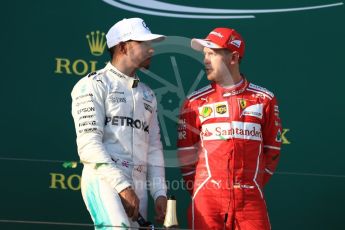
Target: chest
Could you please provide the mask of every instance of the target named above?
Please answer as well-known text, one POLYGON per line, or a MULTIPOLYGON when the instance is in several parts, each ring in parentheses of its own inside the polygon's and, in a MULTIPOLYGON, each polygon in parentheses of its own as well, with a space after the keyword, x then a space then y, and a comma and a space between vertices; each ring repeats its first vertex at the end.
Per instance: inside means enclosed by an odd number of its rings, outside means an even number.
POLYGON ((155 110, 155 98, 151 90, 145 88, 140 86, 134 88, 130 88, 123 84, 116 82, 110 86, 105 98, 105 110, 106 116, 112 117, 116 116, 123 117, 127 119, 138 119, 148 121, 150 121, 153 113, 155 110))
POLYGON ((219 122, 231 122, 235 121, 240 122, 247 122, 259 124, 263 123, 265 118, 264 114, 265 106, 265 102, 260 98, 254 97, 250 94, 240 94, 240 95, 228 97, 209 97, 199 103, 195 109, 198 117, 199 124, 202 125, 210 123, 219 122))

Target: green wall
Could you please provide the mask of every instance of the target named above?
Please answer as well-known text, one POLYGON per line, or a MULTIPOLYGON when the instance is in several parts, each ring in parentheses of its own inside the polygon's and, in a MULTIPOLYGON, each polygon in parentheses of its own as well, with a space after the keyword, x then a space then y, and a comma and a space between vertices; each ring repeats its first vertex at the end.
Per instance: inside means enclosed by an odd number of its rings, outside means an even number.
MULTIPOLYGON (((146 82, 155 90, 159 103, 160 120, 165 153, 167 178, 170 185, 169 193, 177 196, 178 216, 181 227, 186 227, 185 211, 189 202, 188 194, 181 189, 181 178, 175 157, 176 126, 175 119, 180 105, 187 93, 208 83, 203 68, 201 54, 189 48, 190 37, 204 37, 215 27, 233 27, 241 33, 246 42, 246 55, 240 67, 249 80, 272 90, 278 98, 284 130, 282 154, 278 170, 265 190, 266 197, 273 229, 343 229, 345 197, 345 171, 344 130, 345 104, 343 99, 345 38, 344 26, 345 14, 343 3, 329 0, 307 1, 219 1, 167 1, 159 2, 195 7, 229 10, 241 9, 246 11, 221 14, 228 19, 217 18, 217 13, 185 13, 173 12, 173 7, 153 10, 143 6, 129 5, 127 1, 103 0, 42 1, 3 1, 1 9, 1 76, 0 93, 2 100, 0 118, 1 131, 0 166, 0 229, 91 229, 91 227, 20 223, 12 221, 29 221, 92 224, 82 200, 79 188, 81 166, 78 162, 73 123, 70 111, 70 93, 74 84, 86 73, 103 67, 108 58, 106 51, 98 56, 91 53, 86 36, 93 31, 106 32, 117 21, 125 17, 142 17, 153 31, 169 36, 165 42, 156 45, 156 52, 149 72, 140 72, 141 80, 146 82), (108 3, 119 4, 148 12, 140 13, 113 6, 108 3), (273 13, 272 9, 293 9, 273 13), (245 16, 233 20, 230 16, 245 16), (202 20, 199 15, 210 17, 202 20), (310 7, 308 11, 301 8, 310 7)), ((159 6, 154 2, 140 1, 142 5, 150 7, 159 6)), ((153 220, 152 200, 149 219, 153 220)))

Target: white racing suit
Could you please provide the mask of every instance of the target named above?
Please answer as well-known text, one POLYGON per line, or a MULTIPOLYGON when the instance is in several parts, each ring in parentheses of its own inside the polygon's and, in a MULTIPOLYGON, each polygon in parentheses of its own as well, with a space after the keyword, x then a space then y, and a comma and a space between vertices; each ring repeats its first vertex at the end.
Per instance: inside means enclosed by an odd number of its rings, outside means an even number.
POLYGON ((132 186, 140 200, 139 212, 145 217, 147 216, 147 184, 154 200, 159 196, 166 196, 164 161, 156 110, 157 106, 156 98, 152 90, 137 78, 129 77, 118 71, 115 67, 108 63, 104 69, 90 74, 83 78, 75 85, 71 94, 72 98, 72 113, 74 120, 77 137, 78 154, 84 166, 82 175, 81 188, 83 198, 97 229, 112 229, 106 226, 137 226, 127 217, 118 193, 127 187, 132 186))

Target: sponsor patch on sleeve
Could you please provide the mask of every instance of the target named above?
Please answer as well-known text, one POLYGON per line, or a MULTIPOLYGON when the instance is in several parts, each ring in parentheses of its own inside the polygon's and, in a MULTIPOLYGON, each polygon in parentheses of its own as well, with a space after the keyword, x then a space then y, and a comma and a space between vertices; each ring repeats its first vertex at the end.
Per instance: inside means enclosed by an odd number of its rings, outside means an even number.
POLYGON ((145 109, 151 113, 153 112, 152 106, 146 103, 144 103, 144 105, 145 109))
POLYGON ((262 119, 263 115, 263 104, 254 104, 257 102, 244 99, 243 100, 242 98, 238 100, 238 104, 240 112, 240 117, 245 116, 249 116, 256 117, 260 119, 262 119))

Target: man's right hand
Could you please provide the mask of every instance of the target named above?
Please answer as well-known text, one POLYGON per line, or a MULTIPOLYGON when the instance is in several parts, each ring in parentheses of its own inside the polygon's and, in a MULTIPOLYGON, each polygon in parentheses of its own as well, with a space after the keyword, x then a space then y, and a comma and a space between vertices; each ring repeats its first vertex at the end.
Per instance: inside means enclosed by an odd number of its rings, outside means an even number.
POLYGON ((119 193, 123 206, 129 218, 130 218, 134 221, 138 220, 139 204, 140 202, 137 196, 134 191, 131 187, 127 187, 119 193))

